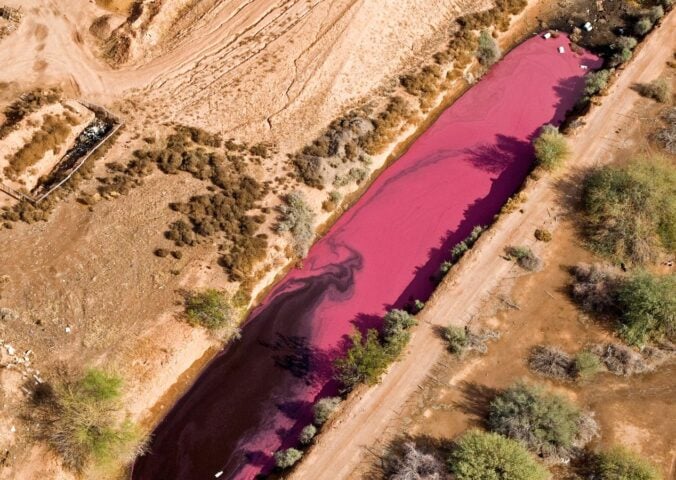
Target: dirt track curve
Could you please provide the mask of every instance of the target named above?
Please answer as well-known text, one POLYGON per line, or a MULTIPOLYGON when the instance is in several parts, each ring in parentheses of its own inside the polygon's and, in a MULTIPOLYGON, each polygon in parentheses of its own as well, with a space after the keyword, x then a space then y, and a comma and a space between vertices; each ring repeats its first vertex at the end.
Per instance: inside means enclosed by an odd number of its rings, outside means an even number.
MULTIPOLYGON (((291 477, 296 480, 322 478, 329 471, 332 479, 352 478, 352 473, 369 454, 367 448, 381 444, 388 434, 388 426, 444 353, 445 348, 434 328, 449 324, 464 325, 471 319, 494 288, 510 273, 513 263, 500 260, 505 245, 516 244, 534 244, 533 230, 548 221, 557 210, 557 197, 560 193, 555 185, 557 178, 547 177, 539 180, 528 192, 528 200, 522 205, 525 215, 514 213, 503 218, 497 223, 439 288, 426 307, 404 358, 393 366, 377 387, 365 390, 347 402, 344 412, 328 431, 323 432, 316 446, 307 455, 291 477)), ((634 59, 626 68, 601 105, 586 118, 586 126, 571 139, 572 155, 568 167, 559 176, 570 179, 579 169, 605 161, 604 146, 625 119, 639 95, 629 88, 635 83, 650 81, 657 77, 672 54, 672 49, 667 47, 676 44, 676 13, 672 12, 646 41, 634 59)))

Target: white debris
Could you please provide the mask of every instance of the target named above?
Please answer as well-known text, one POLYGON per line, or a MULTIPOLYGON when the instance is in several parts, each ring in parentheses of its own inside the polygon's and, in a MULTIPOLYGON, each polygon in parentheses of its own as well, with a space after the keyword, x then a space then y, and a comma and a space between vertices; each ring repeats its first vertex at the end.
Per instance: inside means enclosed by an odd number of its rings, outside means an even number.
POLYGON ((586 22, 583 26, 584 29, 588 32, 590 32, 593 28, 592 24, 590 22, 586 22))
POLYGON ((15 350, 12 346, 8 344, 7 346, 6 344, 6 348, 8 355, 13 356, 15 354, 15 350))
POLYGON ((586 69, 590 68, 586 65, 580 65, 580 68, 584 70, 588 70, 586 69))
POLYGON ((72 330, 70 326, 67 326, 65 329, 65 333, 70 334, 72 330))
POLYGON ((552 35, 551 32, 546 32, 543 36, 544 39, 548 39, 551 38, 552 35))
POLYGON ((560 53, 564 53, 565 51, 565 50, 563 46, 559 46, 558 48, 558 52, 560 53))
POLYGON ((15 426, 11 426, 10 432, 11 431, 13 433, 17 432, 16 431, 16 427, 15 426))
POLYGON ((214 476, 216 478, 218 478, 222 476, 224 472, 222 471, 217 472, 214 476))

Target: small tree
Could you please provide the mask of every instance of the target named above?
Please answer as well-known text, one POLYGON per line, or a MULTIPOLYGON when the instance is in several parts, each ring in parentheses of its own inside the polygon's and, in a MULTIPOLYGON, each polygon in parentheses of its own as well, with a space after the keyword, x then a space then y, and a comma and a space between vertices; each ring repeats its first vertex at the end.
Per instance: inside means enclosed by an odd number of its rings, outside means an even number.
POLYGON ((316 402, 313 407, 314 421, 315 424, 320 426, 324 424, 330 417, 337 408, 341 401, 341 397, 325 397, 316 402))
POLYGON ((483 30, 480 34, 478 44, 477 57, 479 61, 483 66, 488 67, 492 65, 500 58, 501 54, 499 47, 491 35, 487 30, 483 30))
POLYGON ((334 364, 336 371, 336 378, 347 390, 351 390, 360 383, 366 383, 370 385, 376 384, 386 369, 392 357, 388 349, 381 344, 378 331, 374 329, 368 329, 365 340, 358 331, 351 336, 352 344, 345 356, 336 360, 334 364))
POLYGON ((299 442, 303 445, 307 445, 311 444, 317 432, 317 428, 313 424, 309 424, 304 427, 301 432, 299 436, 299 442))
POLYGON ((661 476, 653 465, 631 452, 623 448, 616 447, 608 451, 599 454, 594 468, 596 477, 605 480, 661 480, 661 476))
POLYGON ((302 452, 294 448, 290 448, 278 451, 274 454, 275 464, 278 468, 282 469, 286 469, 291 467, 297 463, 302 457, 302 452))
POLYGON ((315 213, 307 203, 304 196, 301 192, 296 191, 290 193, 284 197, 284 203, 279 207, 280 215, 277 226, 277 230, 281 232, 289 231, 293 237, 295 254, 302 258, 306 256, 311 245, 314 235, 313 229, 315 221, 315 213))
POLYGON ((546 469, 540 464, 517 442, 494 433, 486 433, 474 430, 463 435, 459 440, 448 461, 450 469, 456 480, 544 480, 550 477, 546 469))
POLYGON ((415 317, 404 310, 394 309, 385 314, 383 328, 383 337, 385 342, 390 348, 393 355, 398 355, 407 343, 410 337, 409 329, 416 324, 415 317))
POLYGON ((558 128, 552 125, 545 125, 538 136, 533 143, 535 154, 537 164, 550 171, 559 168, 566 158, 569 156, 570 152, 565 136, 560 133, 558 128))
POLYGON ((221 291, 214 289, 208 289, 202 292, 192 293, 187 297, 185 305, 185 312, 189 322, 194 325, 199 325, 211 330, 221 329, 225 327, 237 333, 236 321, 229 302, 225 296, 221 291))
POLYGON ((575 447, 582 446, 587 443, 596 432, 596 424, 562 397, 544 392, 540 388, 529 386, 523 383, 517 383, 496 397, 490 404, 488 420, 490 430, 521 442, 536 454, 546 457, 570 458, 575 447))

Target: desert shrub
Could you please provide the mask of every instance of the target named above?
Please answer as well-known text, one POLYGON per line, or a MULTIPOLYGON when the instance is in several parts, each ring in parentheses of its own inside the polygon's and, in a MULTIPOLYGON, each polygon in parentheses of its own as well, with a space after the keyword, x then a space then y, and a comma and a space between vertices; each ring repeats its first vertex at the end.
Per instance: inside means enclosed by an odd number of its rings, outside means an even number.
POLYGON ((652 20, 648 17, 641 17, 634 25, 633 29, 635 34, 642 36, 648 33, 652 29, 653 25, 652 20))
POLYGON ((655 138, 662 148, 664 148, 669 154, 676 154, 676 107, 669 107, 661 116, 665 123, 664 127, 659 130, 655 135, 655 138))
POLYGON ((620 283, 616 291, 617 307, 621 313, 619 317, 620 323, 619 334, 628 344, 641 346, 650 340, 666 338, 672 341, 676 340, 676 275, 672 274, 663 276, 656 275, 645 272, 639 272, 620 283))
POLYGON ((373 129, 359 138, 360 147, 369 155, 375 155, 381 153, 385 147, 393 138, 399 130, 404 122, 412 115, 407 101, 400 96, 395 96, 390 99, 386 108, 372 121, 373 129))
POLYGON ((547 470, 534 459, 518 442, 494 433, 487 433, 474 430, 464 434, 459 440, 448 460, 449 466, 456 480, 545 480, 549 478, 547 470))
POLYGON ((665 12, 664 9, 661 5, 657 5, 650 8, 648 16, 653 23, 656 22, 663 17, 665 12))
POLYGON ((166 249, 162 248, 159 248, 155 249, 154 253, 157 257, 164 258, 168 256, 169 255, 169 251, 166 249))
POLYGON ((588 380, 603 370, 603 365, 599 357, 590 351, 584 350, 575 355, 573 362, 573 370, 576 377, 582 380, 588 380))
POLYGON ((596 433, 596 423, 561 396, 545 392, 539 388, 521 383, 517 383, 496 397, 490 404, 488 420, 490 430, 521 442, 535 453, 543 457, 565 459, 570 458, 575 448, 585 445, 596 433))
POLYGON ((546 229, 543 228, 539 228, 535 230, 534 235, 537 241, 548 242, 552 240, 552 235, 550 231, 546 229))
POLYGON ((281 232, 289 231, 293 237, 295 254, 302 258, 306 255, 311 245, 314 235, 313 227, 315 220, 315 214, 311 208, 306 202, 305 198, 301 192, 292 192, 284 197, 284 203, 279 207, 280 215, 277 230, 281 232))
POLYGON ((309 424, 304 427, 301 431, 299 438, 299 442, 303 445, 308 445, 312 443, 317 432, 317 428, 314 424, 309 424))
POLYGON ((532 349, 528 358, 528 365, 531 370, 541 375, 552 378, 566 380, 571 378, 574 362, 569 355, 558 347, 543 345, 538 345, 532 349))
POLYGON ((321 158, 317 156, 312 156, 304 154, 294 156, 293 162, 301 179, 306 185, 316 188, 323 188, 325 181, 323 173, 323 163, 321 158))
POLYGON ((274 457, 276 466, 281 469, 286 469, 291 467, 297 463, 302 457, 303 453, 295 448, 289 448, 275 452, 274 457))
POLYGON ((623 448, 615 447, 598 455, 593 469, 596 477, 605 480, 661 480, 661 476, 655 467, 647 461, 636 454, 623 448))
POLYGON ((550 125, 545 125, 538 136, 533 143, 535 153, 536 163, 549 171, 559 168, 567 157, 569 156, 570 152, 565 136, 560 133, 557 127, 550 125))
POLYGON ((655 100, 660 103, 668 103, 671 98, 671 91, 669 83, 664 79, 660 78, 648 83, 638 85, 637 90, 641 96, 655 100))
POLYGON ((637 46, 638 42, 634 37, 626 36, 619 36, 616 40, 613 46, 618 49, 625 49, 633 50, 637 46))
POLYGON ((592 249, 596 252, 607 256, 616 261, 627 261, 638 264, 654 261, 662 251, 673 251, 676 246, 676 204, 673 200, 676 187, 676 171, 669 162, 659 158, 652 158, 648 160, 637 160, 624 165, 609 165, 592 170, 584 180, 582 199, 584 214, 584 233, 592 249))
POLYGON ((478 48, 476 55, 481 65, 488 67, 492 65, 500 58, 501 54, 500 50, 496 42, 487 30, 482 30, 479 36, 478 43, 478 48))
POLYGON ((199 325, 211 330, 216 330, 227 329, 229 334, 237 334, 238 332, 236 319, 229 301, 221 291, 214 289, 208 289, 201 292, 192 293, 187 296, 185 303, 185 313, 189 322, 194 325, 199 325))
POLYGON ((394 309, 388 312, 384 317, 383 328, 382 334, 384 343, 390 348, 392 356, 400 353, 408 342, 410 338, 409 329, 416 324, 415 317, 404 310, 394 309))
POLYGON ((443 336, 447 343, 448 350, 452 353, 459 356, 464 353, 469 343, 467 332, 465 328, 448 325, 443 332, 443 336))
POLYGON ((423 67, 419 72, 405 75, 400 78, 400 82, 407 92, 412 95, 422 97, 438 93, 440 78, 441 80, 441 69, 437 64, 423 67))
POLYGON ((61 92, 57 89, 36 89, 20 95, 19 99, 9 105, 3 112, 5 119, 2 125, 0 125, 0 139, 3 138, 17 126, 22 120, 40 109, 44 106, 58 102, 61 98, 61 92))
POLYGON ((413 442, 406 442, 401 447, 401 452, 391 453, 388 464, 386 478, 389 480, 439 480, 445 476, 445 467, 443 462, 435 455, 424 451, 413 442))
POLYGON ((119 416, 122 381, 119 376, 97 369, 89 369, 76 379, 61 378, 55 386, 40 384, 34 390, 26 419, 32 423, 31 433, 38 439, 45 441, 53 451, 57 453, 66 467, 77 472, 82 472, 91 465, 99 467, 110 465, 117 461, 128 462, 143 450, 141 438, 137 428, 129 421, 120 421, 119 416))
POLYGON ((41 128, 35 132, 22 148, 9 157, 8 165, 4 170, 5 174, 12 178, 18 176, 41 160, 47 152, 51 151, 57 153, 71 132, 71 127, 62 116, 45 115, 41 128))
POLYGON ((574 300, 586 311, 590 312, 603 313, 611 311, 615 308, 615 292, 620 281, 619 275, 615 269, 606 265, 600 264, 588 264, 582 263, 574 266, 571 272, 574 278, 571 288, 571 294, 574 300))
POLYGON ((607 369, 610 372, 616 375, 623 376, 645 373, 652 370, 653 366, 646 361, 640 353, 624 345, 611 343, 595 345, 591 348, 590 352, 598 357, 607 369))
POLYGON ((610 70, 598 70, 600 71, 591 72, 586 76, 584 94, 589 97, 597 94, 603 91, 606 87, 610 78, 611 73, 610 70))
POLYGON ((341 397, 326 397, 319 400, 314 404, 313 409, 313 418, 314 424, 321 426, 326 422, 337 408, 341 401, 341 397))
POLYGON ((360 332, 355 332, 351 337, 351 346, 347 351, 344 357, 339 358, 334 362, 336 379, 341 383, 346 390, 351 390, 359 384, 364 383, 371 385, 378 383, 382 375, 386 370, 392 359, 389 349, 380 342, 378 330, 369 329, 364 339, 360 332))
POLYGON ((506 255, 511 258, 515 259, 518 265, 522 268, 529 271, 535 271, 541 268, 541 261, 528 246, 511 246, 506 248, 506 255))

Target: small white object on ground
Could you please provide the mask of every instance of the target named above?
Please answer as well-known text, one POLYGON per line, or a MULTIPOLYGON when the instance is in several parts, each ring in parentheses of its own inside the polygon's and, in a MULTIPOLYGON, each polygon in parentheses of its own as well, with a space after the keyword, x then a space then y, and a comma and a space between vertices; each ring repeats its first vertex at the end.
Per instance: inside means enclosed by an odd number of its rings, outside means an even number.
POLYGON ((6 344, 6 348, 8 355, 13 356, 15 354, 15 350, 12 346, 8 344, 7 346, 6 344))
POLYGON ((563 46, 559 46, 558 48, 558 52, 560 53, 564 53, 565 51, 565 50, 563 46))
POLYGON ((214 476, 216 477, 214 478, 218 478, 222 476, 224 472, 222 471, 217 472, 214 476))
POLYGON ((13 433, 17 432, 16 431, 16 427, 12 425, 10 431, 13 433))
POLYGON ((65 328, 65 332, 68 334, 72 333, 71 332, 71 328, 72 327, 68 326, 65 328))
POLYGON ((584 70, 587 70, 588 68, 588 66, 586 65, 581 65, 580 68, 584 70))
POLYGON ((544 39, 548 39, 552 36, 550 32, 546 32, 543 36, 544 39))
POLYGON ((590 22, 586 22, 583 26, 584 29, 588 32, 590 32, 593 28, 592 24, 590 22))

